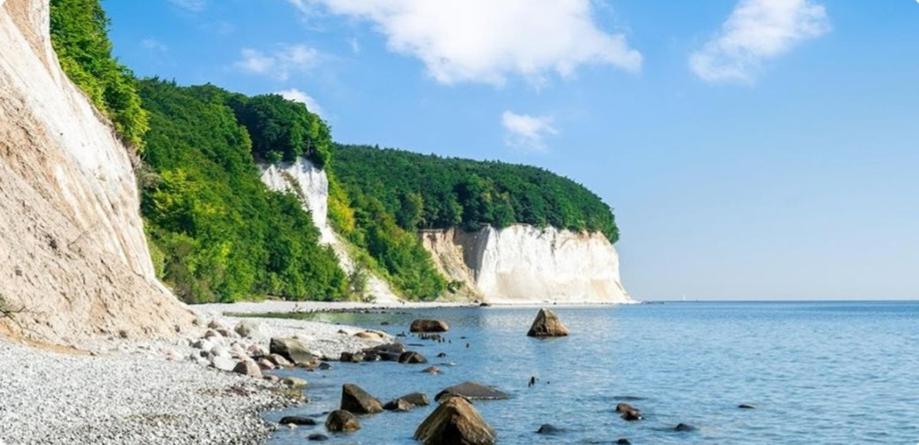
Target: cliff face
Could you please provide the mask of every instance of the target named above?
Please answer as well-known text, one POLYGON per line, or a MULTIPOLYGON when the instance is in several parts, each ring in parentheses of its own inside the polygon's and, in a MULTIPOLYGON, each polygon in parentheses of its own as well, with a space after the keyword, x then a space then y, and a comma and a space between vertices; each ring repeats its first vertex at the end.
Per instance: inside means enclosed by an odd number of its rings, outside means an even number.
MULTIPOLYGON (((355 270, 356 264, 349 251, 349 246, 334 232, 327 219, 329 186, 328 177, 324 171, 316 167, 308 160, 301 157, 294 162, 275 165, 262 165, 261 180, 270 190, 295 193, 303 205, 304 209, 309 211, 314 224, 321 233, 320 241, 333 249, 339 261, 339 265, 345 273, 350 274, 355 270)), ((394 302, 400 299, 386 281, 374 274, 368 271, 366 291, 367 296, 378 302, 394 302)))
POLYGON ((23 310, 13 322, 5 321, 0 332, 60 343, 93 335, 123 331, 129 335, 165 335, 190 322, 191 314, 155 278, 140 218, 138 192, 127 149, 118 141, 110 127, 60 69, 49 39, 49 0, 0 0, 0 228, 0 295, 10 307, 23 310))
POLYGON ((494 303, 519 304, 552 302, 565 303, 625 303, 633 301, 622 285, 619 273, 619 258, 615 248, 601 233, 579 233, 551 228, 541 229, 525 225, 515 225, 503 229, 487 228, 471 233, 455 229, 421 232, 423 243, 432 254, 441 269, 450 279, 462 284, 460 292, 494 303))

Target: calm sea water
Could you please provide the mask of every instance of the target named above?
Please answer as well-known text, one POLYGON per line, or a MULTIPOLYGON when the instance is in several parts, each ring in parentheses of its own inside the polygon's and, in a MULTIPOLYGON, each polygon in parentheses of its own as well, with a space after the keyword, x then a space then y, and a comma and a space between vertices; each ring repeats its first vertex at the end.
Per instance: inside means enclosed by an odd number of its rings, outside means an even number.
MULTIPOLYGON (((292 371, 311 381, 309 405, 267 415, 271 421, 288 414, 315 415, 338 407, 341 383, 357 383, 383 401, 417 390, 432 396, 445 387, 468 379, 497 386, 511 394, 510 400, 476 402, 476 407, 497 431, 499 444, 611 443, 623 436, 635 444, 840 444, 844 443, 919 444, 919 302, 717 303, 650 304, 596 308, 555 308, 572 333, 570 337, 541 341, 524 336, 537 310, 500 308, 435 309, 381 314, 323 314, 324 319, 398 333, 406 329, 412 319, 424 316, 448 321, 450 345, 404 338, 434 364, 453 362, 455 366, 439 365, 444 372, 437 377, 419 372, 428 365, 402 365, 391 363, 334 364, 333 370, 322 372, 292 371), (626 398, 647 417, 639 422, 624 422, 613 411, 615 404, 626 398), (567 430, 559 436, 541 436, 534 433, 545 422, 567 430), (694 432, 675 432, 672 427, 681 422, 698 427, 694 432), (541 380, 537 387, 526 387, 531 374, 541 380), (756 410, 737 409, 739 403, 753 404, 756 410), (436 359, 437 352, 447 352, 447 359, 436 359)), ((411 436, 423 418, 433 410, 432 406, 405 413, 383 413, 360 419, 364 428, 354 434, 335 436, 327 443, 414 444, 411 436)), ((312 429, 280 430, 270 441, 275 444, 302 444, 307 433, 325 432, 322 426, 312 429)))

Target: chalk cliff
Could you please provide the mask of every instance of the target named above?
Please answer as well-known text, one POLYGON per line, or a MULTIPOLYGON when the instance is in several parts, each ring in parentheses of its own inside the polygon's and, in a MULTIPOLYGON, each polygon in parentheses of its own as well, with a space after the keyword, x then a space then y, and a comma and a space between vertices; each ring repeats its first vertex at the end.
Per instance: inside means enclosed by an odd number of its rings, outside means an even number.
MULTIPOLYGON (((262 165, 261 179, 271 190, 296 193, 304 208, 310 212, 313 222, 321 233, 320 242, 332 247, 338 258, 340 267, 349 275, 355 270, 356 265, 350 253, 348 244, 337 235, 329 223, 327 218, 329 181, 326 172, 316 167, 307 159, 300 157, 295 162, 272 165, 262 165)), ((366 296, 379 303, 399 301, 399 298, 386 281, 373 273, 368 272, 367 281, 366 296)))
POLYGON ((633 301, 620 282, 618 253, 608 239, 599 233, 579 233, 550 227, 542 229, 526 225, 514 225, 501 229, 489 227, 470 233, 456 229, 423 231, 420 235, 424 246, 432 255, 442 273, 459 285, 458 292, 488 302, 504 304, 520 304, 553 302, 562 303, 627 303, 633 301))
POLYGON ((98 334, 167 335, 191 321, 191 312, 168 292, 155 278, 140 218, 138 192, 128 150, 118 141, 108 121, 98 113, 61 70, 49 39, 49 0, 0 0, 0 229, 0 297, 9 308, 21 310, 13 320, 0 320, 0 333, 60 343, 98 334))

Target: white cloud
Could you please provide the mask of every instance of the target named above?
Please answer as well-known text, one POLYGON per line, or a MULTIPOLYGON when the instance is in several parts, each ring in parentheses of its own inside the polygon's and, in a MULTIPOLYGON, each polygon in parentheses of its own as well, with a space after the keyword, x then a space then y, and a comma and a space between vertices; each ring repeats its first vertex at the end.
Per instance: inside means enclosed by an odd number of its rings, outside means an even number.
POLYGON ((206 0, 169 0, 170 3, 177 7, 193 12, 200 12, 204 10, 206 6, 206 0))
POLYGON ((234 64, 238 69, 249 73, 269 76, 279 80, 287 80, 293 72, 306 72, 315 66, 319 62, 320 54, 316 49, 300 44, 301 45, 282 46, 272 52, 265 52, 247 47, 241 50, 241 59, 234 64))
POLYGON ((512 147, 532 151, 542 152, 547 150, 545 139, 547 136, 559 134, 552 124, 552 118, 544 116, 534 116, 523 114, 519 114, 509 111, 504 111, 501 117, 503 126, 505 130, 505 143, 512 147))
POLYGON ((789 51, 803 41, 821 36, 829 31, 830 24, 824 7, 810 0, 741 0, 723 24, 718 34, 690 56, 690 68, 701 79, 712 82, 720 81, 749 83, 753 81, 763 61, 777 57, 789 51))
POLYGON ((141 41, 141 46, 146 49, 157 52, 165 52, 169 49, 165 44, 153 38, 146 38, 141 41))
POLYGON ((442 83, 481 82, 501 85, 509 75, 520 75, 538 82, 551 72, 568 77, 580 66, 585 64, 610 65, 632 72, 640 71, 642 55, 630 47, 622 33, 607 33, 594 22, 592 0, 287 0, 307 16, 313 15, 316 5, 322 5, 331 13, 364 19, 374 23, 378 31, 386 36, 389 48, 393 51, 420 58, 433 78, 442 83))
POLYGON ((286 99, 305 104, 309 111, 323 117, 324 112, 315 99, 299 89, 292 88, 290 89, 275 92, 286 99))

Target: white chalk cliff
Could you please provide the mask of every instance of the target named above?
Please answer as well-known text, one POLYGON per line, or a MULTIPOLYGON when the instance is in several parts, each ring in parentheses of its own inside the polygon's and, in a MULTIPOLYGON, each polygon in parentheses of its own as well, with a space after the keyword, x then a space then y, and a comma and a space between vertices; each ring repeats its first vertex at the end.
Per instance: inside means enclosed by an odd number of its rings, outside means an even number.
POLYGON ((423 231, 420 236, 425 247, 432 255, 439 268, 449 279, 461 284, 459 292, 484 301, 498 304, 581 303, 626 303, 633 302, 620 280, 618 252, 602 233, 580 233, 548 227, 544 229, 519 224, 501 229, 488 227, 476 232, 469 233, 456 229, 423 231))
POLYGON ((12 322, 0 320, 0 333, 60 343, 99 334, 156 335, 169 333, 191 321, 191 313, 156 280, 142 227, 137 186, 128 150, 118 141, 110 125, 61 71, 50 41, 48 0, 0 0, 0 296, 8 307, 22 310, 12 322))
MULTIPOLYGON (((312 164, 309 160, 301 157, 294 162, 271 165, 261 165, 261 180, 270 190, 296 193, 304 208, 310 212, 314 225, 319 229, 321 243, 332 247, 339 261, 339 266, 349 275, 357 267, 349 252, 348 245, 335 232, 329 223, 327 215, 328 209, 329 182, 326 173, 312 164)), ((399 301, 399 297, 384 279, 368 271, 366 296, 379 303, 399 301)))

